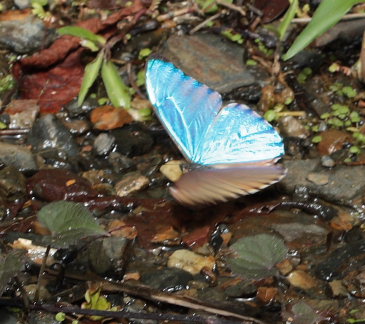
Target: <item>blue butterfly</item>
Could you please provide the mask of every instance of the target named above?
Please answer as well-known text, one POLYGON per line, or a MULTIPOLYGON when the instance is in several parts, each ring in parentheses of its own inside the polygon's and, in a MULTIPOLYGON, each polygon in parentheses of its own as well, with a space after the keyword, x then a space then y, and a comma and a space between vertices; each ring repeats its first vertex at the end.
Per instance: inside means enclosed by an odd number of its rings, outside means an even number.
POLYGON ((188 161, 203 166, 185 174, 170 189, 171 193, 175 199, 184 204, 190 205, 211 203, 223 201, 256 192, 280 180, 285 174, 285 169, 275 163, 284 153, 283 141, 274 128, 260 116, 248 107, 242 104, 233 103, 223 106, 221 95, 207 86, 187 75, 171 63, 159 58, 154 58, 148 61, 146 75, 146 85, 149 98, 155 109, 156 114, 177 146, 188 161))

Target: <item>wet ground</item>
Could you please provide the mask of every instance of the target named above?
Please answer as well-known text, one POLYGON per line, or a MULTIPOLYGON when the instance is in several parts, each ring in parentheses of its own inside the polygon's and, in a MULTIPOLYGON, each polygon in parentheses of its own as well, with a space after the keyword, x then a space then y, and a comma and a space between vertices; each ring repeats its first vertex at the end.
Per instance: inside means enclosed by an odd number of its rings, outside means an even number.
POLYGON ((298 33, 298 25, 294 24, 287 40, 281 44, 267 24, 274 25, 289 3, 279 5, 270 11, 262 8, 260 20, 252 7, 220 5, 211 12, 199 3, 170 1, 134 2, 127 6, 113 1, 108 8, 101 1, 89 1, 88 5, 52 2, 32 14, 30 2, 5 1, 0 16, 0 99, 2 108, 0 116, 0 209, 1 247, 0 286, 3 323, 77 323, 130 323, 188 322, 211 323, 290 323, 299 324, 332 323, 365 323, 364 293, 365 263, 364 223, 365 155, 365 110, 362 78, 351 72, 360 54, 364 18, 341 22, 341 33, 331 30, 288 62, 275 60, 281 49, 286 49, 298 33), (286 153, 281 162, 289 170, 282 181, 256 194, 212 206, 189 208, 179 205, 169 194, 168 187, 173 185, 168 166, 176 167, 184 158, 153 114, 144 85, 145 63, 151 53, 163 55, 188 74, 220 92, 225 100, 246 103, 275 126, 283 137, 286 153), (81 47, 78 37, 58 36, 54 28, 81 22, 82 26, 116 42, 110 54, 128 88, 129 110, 112 107, 101 79, 95 83, 82 105, 76 103, 86 64, 96 56, 81 47))

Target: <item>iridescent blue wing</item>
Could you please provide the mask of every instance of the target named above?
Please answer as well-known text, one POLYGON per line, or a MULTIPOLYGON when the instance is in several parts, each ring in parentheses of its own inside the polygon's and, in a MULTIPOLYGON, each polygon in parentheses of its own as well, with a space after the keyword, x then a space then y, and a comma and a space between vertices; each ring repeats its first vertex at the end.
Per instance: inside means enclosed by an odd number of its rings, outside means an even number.
POLYGON ((203 137, 196 152, 197 159, 197 163, 205 165, 236 163, 243 163, 266 160, 273 160, 284 154, 284 146, 281 137, 274 128, 259 115, 245 105, 233 103, 223 107, 215 117, 209 128, 203 137))
POLYGON ((243 195, 251 194, 263 189, 268 186, 279 181, 285 174, 286 170, 279 165, 269 164, 250 164, 218 169, 212 168, 206 168, 195 170, 183 175, 170 190, 171 193, 176 200, 185 205, 200 205, 218 202, 236 198, 243 195))
POLYGON ((147 63, 146 80, 146 85, 149 97, 151 102, 155 108, 156 114, 184 155, 189 160, 196 163, 199 158, 196 153, 202 140, 209 127, 218 113, 222 105, 222 100, 220 94, 214 91, 205 85, 188 76, 172 64, 160 59, 152 59, 147 63))

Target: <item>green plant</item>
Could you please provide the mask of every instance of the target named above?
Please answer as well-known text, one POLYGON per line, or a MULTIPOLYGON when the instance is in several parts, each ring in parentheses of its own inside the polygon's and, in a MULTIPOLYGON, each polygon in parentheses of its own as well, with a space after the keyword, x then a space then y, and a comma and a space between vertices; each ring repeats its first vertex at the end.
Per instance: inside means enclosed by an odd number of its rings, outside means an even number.
POLYGON ((62 35, 70 35, 82 38, 81 44, 85 47, 89 48, 92 51, 99 51, 96 58, 91 62, 86 65, 83 79, 78 98, 78 105, 82 104, 87 94, 99 75, 101 75, 104 84, 109 98, 112 104, 116 107, 121 107, 129 109, 131 104, 131 91, 124 82, 118 72, 118 70, 114 63, 107 58, 105 47, 106 43, 106 39, 99 35, 97 35, 86 29, 75 26, 69 26, 58 29, 58 33, 62 35))
POLYGON ((314 39, 321 35, 333 26, 355 5, 359 3, 365 2, 364 0, 323 0, 315 12, 311 21, 296 39, 287 52, 281 57, 285 60, 288 60, 311 43, 314 39))

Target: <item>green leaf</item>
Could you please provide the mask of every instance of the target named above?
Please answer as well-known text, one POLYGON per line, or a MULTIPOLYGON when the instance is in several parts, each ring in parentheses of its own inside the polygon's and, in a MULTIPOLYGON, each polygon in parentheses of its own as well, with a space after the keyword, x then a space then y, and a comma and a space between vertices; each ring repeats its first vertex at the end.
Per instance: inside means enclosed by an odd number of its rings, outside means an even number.
POLYGON ((128 86, 126 86, 118 72, 117 67, 110 61, 104 61, 102 67, 102 77, 108 96, 112 103, 116 107, 123 107, 129 110, 131 102, 131 97, 128 86))
POLYGON ((78 100, 78 105, 81 106, 89 90, 95 81, 99 73, 101 66, 103 58, 103 52, 101 51, 98 55, 95 60, 86 65, 84 74, 81 87, 80 90, 78 100))
POLYGON ((240 239, 230 247, 234 255, 226 259, 232 271, 247 278, 263 278, 269 276, 274 275, 278 272, 274 267, 276 264, 284 260, 287 256, 288 250, 282 239, 276 236, 267 234, 261 234, 253 236, 247 237, 240 239))
POLYGON ((62 312, 60 312, 56 314, 55 317, 56 321, 61 322, 63 322, 66 318, 66 314, 62 312))
POLYGON ((89 30, 81 27, 75 26, 67 26, 58 29, 57 32, 62 35, 69 35, 79 37, 93 42, 97 44, 103 45, 106 43, 106 39, 104 37, 95 34, 89 30))
POLYGON ((9 280, 15 276, 23 270, 25 258, 25 251, 21 250, 13 250, 8 254, 4 256, 0 256, 0 297, 4 291, 9 280))
POLYGON ((298 10, 298 0, 290 0, 291 4, 279 26, 278 31, 280 40, 283 40, 285 36, 287 30, 291 22, 295 16, 298 10))
POLYGON ((307 26, 296 39, 292 45, 289 49, 286 54, 282 55, 284 60, 288 60, 311 43, 315 38, 321 35, 333 26, 355 5, 359 3, 364 2, 364 0, 323 0, 315 12, 311 21, 307 26))
POLYGON ((322 140, 322 136, 318 135, 316 137, 315 135, 312 139, 312 143, 317 144, 321 142, 322 140))
POLYGON ((137 73, 136 85, 139 87, 145 85, 146 79, 146 71, 143 69, 141 70, 137 73))
POLYGON ((42 208, 37 215, 40 222, 52 232, 53 236, 52 246, 59 246, 62 242, 64 247, 74 243, 83 238, 95 235, 102 235, 106 233, 99 225, 92 216, 88 209, 81 204, 65 201, 59 201, 50 203, 42 208))
POLYGON ((152 50, 148 48, 144 48, 140 50, 139 55, 139 59, 142 59, 148 57, 152 52, 152 50))

